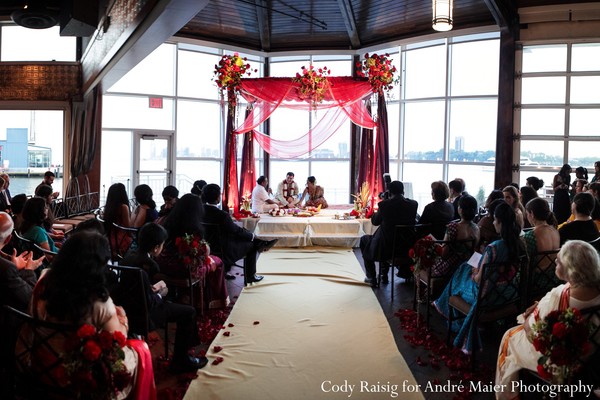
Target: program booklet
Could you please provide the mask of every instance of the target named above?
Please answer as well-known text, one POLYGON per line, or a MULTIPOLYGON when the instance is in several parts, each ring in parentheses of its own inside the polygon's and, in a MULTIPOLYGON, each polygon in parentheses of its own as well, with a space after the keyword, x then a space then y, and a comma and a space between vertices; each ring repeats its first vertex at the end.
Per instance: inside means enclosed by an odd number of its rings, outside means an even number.
POLYGON ((477 268, 479 267, 479 263, 482 256, 482 254, 475 251, 467 262, 470 265, 475 268, 477 268))

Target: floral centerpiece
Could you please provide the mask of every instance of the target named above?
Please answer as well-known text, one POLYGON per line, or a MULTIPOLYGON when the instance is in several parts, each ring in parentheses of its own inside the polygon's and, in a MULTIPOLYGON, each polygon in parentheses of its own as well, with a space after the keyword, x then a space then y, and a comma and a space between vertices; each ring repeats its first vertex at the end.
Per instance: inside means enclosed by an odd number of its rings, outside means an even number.
POLYGON ((63 365, 66 379, 82 399, 113 399, 127 387, 132 378, 124 363, 125 355, 123 349, 126 343, 126 337, 120 332, 116 331, 112 333, 102 330, 97 330, 93 325, 85 324, 78 329, 75 339, 67 342, 66 351, 63 355, 63 365))
POLYGON ((202 267, 210 263, 210 248, 208 243, 196 234, 191 235, 186 233, 184 236, 176 238, 175 243, 180 258, 185 265, 189 265, 192 269, 192 275, 196 278, 201 277, 203 271, 202 267))
POLYGON ((383 94, 384 91, 389 91, 393 88, 394 80, 394 75, 397 71, 395 66, 393 66, 388 54, 382 55, 375 54, 369 55, 367 52, 364 56, 365 58, 362 62, 358 62, 357 65, 358 70, 357 74, 362 77, 367 77, 370 84, 371 84, 373 93, 383 94))
POLYGON ((327 77, 330 73, 327 67, 319 68, 316 71, 312 65, 308 68, 302 67, 302 73, 296 73, 296 76, 291 80, 301 85, 296 89, 299 98, 305 100, 309 100, 313 108, 316 108, 318 104, 322 102, 329 84, 327 77))
POLYGON ((251 74, 250 64, 247 63, 247 58, 241 58, 237 52, 232 55, 223 55, 217 66, 215 64, 214 79, 221 93, 221 99, 225 98, 223 93, 227 90, 229 111, 233 115, 235 108, 237 105, 237 99, 239 92, 242 76, 251 74))
POLYGON ((553 310, 543 319, 536 321, 532 327, 531 338, 535 349, 543 355, 538 360, 537 372, 540 376, 558 383, 567 382, 581 367, 580 358, 590 351, 591 347, 589 340, 590 325, 577 308, 569 308, 564 311, 553 310))
POLYGON ((367 208, 369 204, 371 194, 370 190, 369 183, 365 181, 361 186, 360 191, 356 194, 351 194, 354 198, 354 211, 356 211, 357 216, 363 213, 367 208))
POLYGON ((439 244, 435 242, 435 238, 431 235, 428 235, 416 241, 413 247, 409 251, 409 255, 413 260, 415 264, 411 268, 415 274, 424 269, 428 269, 433 266, 436 259, 441 256, 443 249, 439 244))

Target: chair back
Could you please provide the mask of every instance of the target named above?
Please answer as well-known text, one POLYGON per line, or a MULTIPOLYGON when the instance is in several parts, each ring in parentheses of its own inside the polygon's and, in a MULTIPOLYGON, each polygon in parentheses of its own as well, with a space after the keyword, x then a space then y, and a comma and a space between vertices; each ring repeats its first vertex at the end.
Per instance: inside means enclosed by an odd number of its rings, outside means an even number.
POLYGON ((560 249, 539 252, 532 256, 529 262, 529 267, 527 270, 526 282, 524 307, 527 307, 543 297, 549 290, 559 285, 562 281, 555 275, 556 267, 556 258, 560 249))
POLYGON ((478 310, 477 314, 484 320, 496 320, 520 313, 522 309, 522 304, 524 301, 525 283, 525 279, 527 268, 527 259, 525 255, 516 260, 505 262, 497 262, 485 263, 479 267, 482 268, 481 279, 479 283, 479 287, 477 304, 478 310))
POLYGON ((137 248, 137 238, 138 228, 132 228, 121 226, 113 222, 109 232, 107 232, 109 240, 112 261, 118 261, 124 258, 125 255, 130 248, 137 248))
POLYGON ((15 350, 15 363, 14 368, 17 395, 27 398, 76 398, 77 394, 71 391, 60 378, 64 373, 62 369, 62 359, 63 345, 75 335, 78 329, 77 325, 57 323, 38 319, 15 309, 7 305, 3 305, 7 315, 14 319, 21 327, 15 350))
POLYGON ((107 265, 108 269, 115 275, 108 275, 107 279, 110 295, 115 304, 123 307, 128 317, 129 327, 129 334, 134 336, 138 335, 147 340, 150 329, 150 322, 148 301, 146 295, 146 289, 145 285, 149 285, 149 279, 146 272, 140 268, 128 266, 107 265))
POLYGON ((598 253, 600 253, 600 237, 599 237, 594 240, 587 242, 590 244, 595 248, 598 253))

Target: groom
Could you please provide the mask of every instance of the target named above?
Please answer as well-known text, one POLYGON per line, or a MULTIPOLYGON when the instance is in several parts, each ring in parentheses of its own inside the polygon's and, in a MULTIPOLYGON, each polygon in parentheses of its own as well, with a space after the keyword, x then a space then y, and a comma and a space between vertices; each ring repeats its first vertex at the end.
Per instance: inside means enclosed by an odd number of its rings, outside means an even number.
POLYGON ((293 207, 300 201, 298 185, 294 181, 294 172, 288 172, 284 180, 278 184, 277 191, 275 197, 282 205, 284 207, 293 207))

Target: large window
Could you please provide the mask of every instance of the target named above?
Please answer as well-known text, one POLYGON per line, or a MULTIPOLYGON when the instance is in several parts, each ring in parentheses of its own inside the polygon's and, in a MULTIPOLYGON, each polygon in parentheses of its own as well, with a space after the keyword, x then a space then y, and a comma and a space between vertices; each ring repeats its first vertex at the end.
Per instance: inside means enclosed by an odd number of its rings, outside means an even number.
POLYGON ((499 55, 499 41, 497 32, 431 41, 401 47, 401 62, 404 73, 401 77, 403 92, 399 102, 392 102, 390 106, 390 135, 395 134, 393 127, 399 120, 400 126, 398 138, 390 138, 390 168, 392 176, 410 184, 413 198, 419 202, 419 212, 432 200, 430 186, 433 180, 451 181, 455 178, 463 178, 466 182, 467 190, 481 202, 493 188, 496 134, 499 55), (394 103, 399 103, 399 110, 394 108, 394 103))
POLYGON ((599 159, 600 149, 598 115, 600 115, 600 99, 597 94, 600 89, 600 43, 586 43, 565 42, 547 44, 523 45, 522 51, 517 54, 517 69, 523 72, 516 82, 522 86, 517 101, 522 106, 515 112, 516 131, 521 133, 520 150, 521 168, 520 179, 522 185, 526 178, 533 175, 543 178, 546 185, 551 185, 552 177, 564 163, 569 163, 574 168, 580 166, 586 167, 592 175, 594 162, 599 159))

